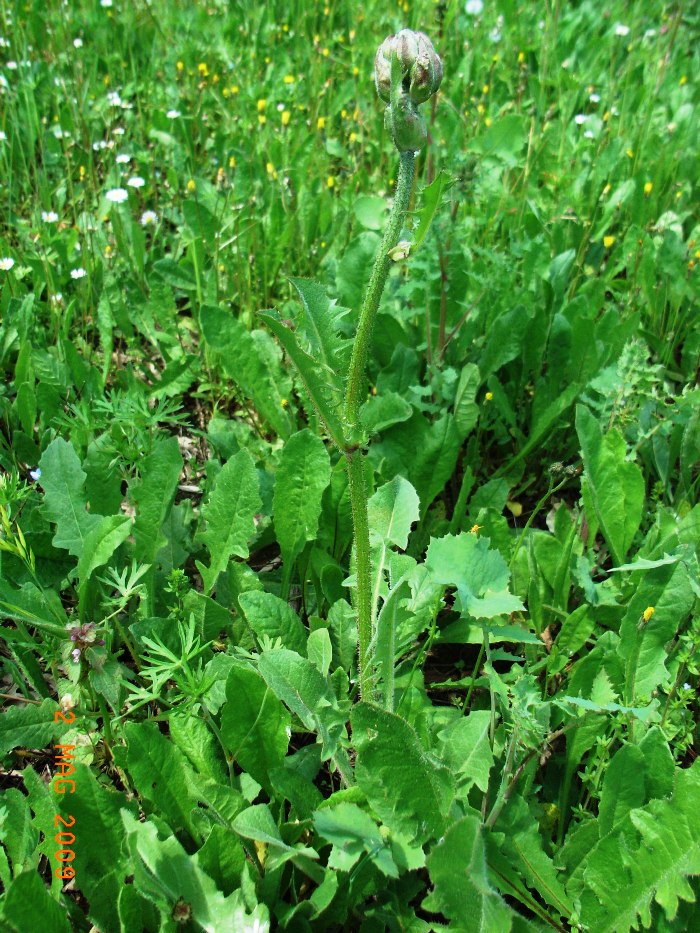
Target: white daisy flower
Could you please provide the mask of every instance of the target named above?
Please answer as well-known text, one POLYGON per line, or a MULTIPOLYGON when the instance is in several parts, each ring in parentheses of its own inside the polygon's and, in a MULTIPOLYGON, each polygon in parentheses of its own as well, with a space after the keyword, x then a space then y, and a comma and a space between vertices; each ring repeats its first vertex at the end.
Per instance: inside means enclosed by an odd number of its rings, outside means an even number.
POLYGON ((0 259, 0 271, 10 271, 15 264, 15 260, 10 257, 4 257, 0 259))
POLYGON ((147 226, 154 225, 158 219, 156 212, 152 210, 147 210, 143 212, 140 221, 142 226, 147 226))
POLYGON ((465 11, 468 15, 473 16, 479 16, 483 11, 484 5, 482 0, 467 0, 465 7, 465 11))
POLYGON ((79 49, 83 46, 83 40, 79 37, 78 37, 73 40, 73 44, 74 48, 79 49))
POLYGON ((575 123, 578 125, 582 125, 587 121, 588 117, 584 114, 578 113, 574 118, 575 123))
POLYGON ((107 200, 113 203, 124 203, 128 198, 128 192, 123 188, 115 188, 107 191, 105 195, 107 200))
POLYGON ((166 116, 169 119, 176 119, 180 117, 182 113, 176 109, 171 109, 167 111, 166 116))
POLYGON ((46 223, 55 223, 58 221, 59 217, 57 213, 53 211, 41 211, 41 217, 42 221, 46 223))
POLYGON ((116 164, 127 164, 131 161, 131 156, 125 153, 121 153, 116 156, 116 164))
POLYGON ((87 274, 86 270, 82 267, 78 267, 73 269, 70 274, 72 279, 77 280, 84 278, 87 274))
POLYGON ((615 23, 615 35, 622 37, 626 37, 630 32, 630 27, 626 25, 619 23, 615 23))
POLYGON ((129 178, 127 182, 127 186, 134 188, 140 188, 145 185, 145 181, 142 177, 138 176, 134 176, 129 178))

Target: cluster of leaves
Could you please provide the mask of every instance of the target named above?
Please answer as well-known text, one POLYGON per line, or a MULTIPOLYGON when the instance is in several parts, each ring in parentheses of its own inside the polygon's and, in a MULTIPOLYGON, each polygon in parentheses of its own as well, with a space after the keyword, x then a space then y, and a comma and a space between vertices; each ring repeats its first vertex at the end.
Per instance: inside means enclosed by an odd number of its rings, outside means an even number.
POLYGON ((2 254, 16 263, 0 272, 0 613, 3 617, 0 824, 0 918, 8 930, 147 930, 490 930, 686 931, 698 925, 700 771, 696 761, 700 512, 695 263, 697 181, 689 171, 698 143, 692 13, 653 2, 633 12, 614 2, 607 20, 590 1, 544 11, 502 0, 476 18, 460 3, 368 6, 359 25, 352 4, 150 4, 141 12, 78 2, 67 7, 55 35, 41 3, 11 4, 0 89, 5 102, 2 254), (432 145, 421 161, 408 263, 397 263, 378 319, 363 426, 367 434, 375 681, 371 696, 358 697, 351 516, 344 464, 331 442, 355 320, 387 201, 390 172, 369 76, 375 45, 406 22, 430 33, 445 60, 447 78, 431 124, 432 145), (136 168, 149 177, 120 203, 103 195, 136 168), (38 222, 37 205, 61 218, 38 222))

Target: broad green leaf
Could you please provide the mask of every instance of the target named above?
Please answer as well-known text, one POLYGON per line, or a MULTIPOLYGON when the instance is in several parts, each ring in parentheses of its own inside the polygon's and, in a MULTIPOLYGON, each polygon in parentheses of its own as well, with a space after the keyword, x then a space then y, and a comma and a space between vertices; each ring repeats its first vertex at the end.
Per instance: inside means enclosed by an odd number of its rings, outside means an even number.
POLYGON ((470 533, 462 533, 457 536, 449 535, 440 539, 432 539, 426 555, 426 566, 437 583, 456 587, 458 596, 456 603, 458 609, 476 618, 490 618, 524 609, 522 602, 507 590, 510 572, 501 554, 489 547, 489 540, 470 533))
POLYGON ((26 868, 37 868, 38 858, 34 854, 39 841, 39 830, 32 822, 32 817, 26 797, 15 786, 3 790, 0 800, 0 834, 12 867, 12 875, 17 876, 26 868))
POLYGON ((126 809, 133 815, 139 814, 135 801, 127 801, 123 794, 117 793, 98 782, 90 768, 76 763, 73 777, 76 783, 76 793, 59 797, 63 817, 74 816, 76 828, 75 859, 72 864, 76 871, 75 886, 82 891, 89 903, 88 915, 95 926, 105 933, 119 933, 120 929, 114 906, 126 875, 132 870, 123 845, 124 839, 121 812, 126 809))
POLYGON ((335 755, 340 738, 344 732, 346 716, 338 707, 336 698, 326 679, 312 662, 287 649, 273 649, 264 652, 259 658, 258 667, 263 678, 277 696, 301 721, 306 728, 319 734, 323 744, 323 757, 327 758, 335 755))
POLYGON ((283 841, 277 824, 268 805, 264 804, 250 806, 237 815, 234 821, 235 831, 245 838, 287 851, 292 851, 293 847, 289 846, 283 841))
POLYGON ((675 791, 670 799, 653 800, 646 807, 630 810, 629 821, 636 832, 636 838, 621 838, 621 833, 612 833, 602 840, 586 860, 584 878, 586 887, 581 898, 581 920, 598 933, 618 933, 638 927, 639 920, 648 929, 652 920, 651 908, 654 900, 662 907, 669 921, 673 920, 678 910, 679 900, 695 901, 695 894, 687 879, 700 874, 700 840, 697 829, 700 806, 700 769, 696 764, 692 769, 677 771, 675 791))
POLYGON ((336 391, 338 403, 341 399, 342 387, 342 378, 347 368, 352 342, 342 337, 339 330, 341 318, 347 313, 346 309, 339 308, 336 302, 329 299, 325 290, 319 283, 310 280, 290 278, 302 302, 304 326, 305 333, 310 345, 310 352, 313 358, 323 364, 327 371, 330 383, 336 391))
MULTIPOLYGON (((516 888, 523 885, 517 881, 522 878, 530 890, 534 892, 555 910, 558 916, 568 919, 574 913, 574 905, 563 887, 563 875, 557 873, 552 860, 545 852, 540 827, 523 797, 514 796, 509 802, 504 812, 499 816, 497 842, 502 857, 508 867, 502 874, 506 876, 507 883, 500 888, 505 893, 510 893, 508 868, 515 870, 516 888)), ((494 857, 492 867, 500 875, 502 866, 494 857)), ((492 852, 490 848, 489 859, 491 864, 492 852)))
POLYGON ((134 865, 134 886, 143 896, 155 902, 164 918, 170 920, 176 907, 194 920, 197 925, 208 933, 220 933, 224 930, 256 929, 256 933, 270 933, 268 910, 264 905, 257 905, 251 914, 247 912, 240 891, 235 892, 227 898, 218 890, 215 883, 200 867, 197 857, 188 854, 174 835, 164 840, 160 839, 155 825, 150 821, 141 823, 128 812, 122 811, 123 823, 134 865))
POLYGON ((192 770, 179 750, 160 732, 156 723, 151 721, 138 722, 127 722, 123 728, 127 744, 125 760, 126 767, 139 794, 148 805, 148 812, 154 812, 169 822, 175 831, 185 828, 193 832, 191 812, 197 806, 196 787, 192 770))
POLYGON ((632 809, 642 806, 645 801, 644 762, 644 755, 638 746, 627 745, 618 750, 607 765, 604 773, 598 812, 599 833, 601 837, 613 832, 632 809))
POLYGON ((182 209, 186 224, 194 235, 200 237, 210 246, 214 246, 216 235, 220 231, 221 222, 198 198, 186 199, 182 202, 182 209))
POLYGON ((201 718, 192 716, 190 712, 180 711, 170 713, 168 723, 170 736, 175 746, 184 754, 198 774, 206 776, 213 780, 222 782, 228 779, 225 769, 222 750, 207 722, 201 718))
POLYGON ((268 313, 259 315, 282 345, 297 371, 315 411, 321 419, 329 435, 339 447, 343 447, 343 429, 333 383, 328 374, 321 364, 302 349, 295 334, 281 320, 278 315, 268 313))
POLYGON ((84 552, 78 563, 77 573, 80 581, 80 591, 83 593, 94 571, 108 562, 118 548, 127 538, 131 532, 132 522, 128 516, 109 516, 102 519, 86 536, 84 552))
POLYGON ((301 552, 307 542, 313 539, 317 531, 323 493, 330 481, 330 458, 323 441, 308 429, 304 429, 291 437, 285 444, 276 476, 273 500, 273 516, 276 536, 281 548, 286 574, 291 569, 291 565, 301 552))
POLYGON ((41 481, 45 494, 44 512, 49 521, 56 524, 56 532, 52 542, 55 547, 65 549, 72 555, 79 558, 83 555, 87 537, 101 522, 101 516, 87 512, 87 496, 84 488, 86 477, 74 448, 70 443, 59 437, 52 441, 44 452, 39 463, 41 470, 41 481))
POLYGON ((12 880, 5 893, 2 903, 2 919, 9 933, 26 933, 30 931, 45 930, 51 933, 72 933, 66 908, 52 898, 42 879, 35 869, 30 869, 12 880))
POLYGON ((621 433, 614 428, 604 435, 596 418, 585 406, 579 405, 576 410, 576 428, 580 442, 589 492, 597 520, 610 550, 614 562, 618 565, 623 563, 640 524, 644 502, 644 481, 639 465, 626 460, 626 445, 621 433))
POLYGON ((200 309, 199 319, 204 339, 211 349, 217 353, 225 373, 232 378, 247 397, 252 400, 259 413, 282 438, 290 435, 290 420, 282 404, 283 400, 289 393, 285 390, 285 395, 280 394, 280 387, 288 383, 287 377, 283 375, 271 338, 262 331, 249 332, 232 312, 215 306, 205 305, 200 309))
POLYGON ((423 188, 421 196, 422 205, 416 213, 418 221, 413 237, 411 251, 415 252, 424 240, 434 217, 442 201, 444 192, 449 188, 452 182, 449 175, 442 169, 431 183, 423 188))
POLYGON ((413 486, 401 476, 398 476, 381 487, 373 494, 368 503, 368 514, 370 530, 370 542, 373 547, 379 546, 385 548, 392 546, 405 550, 407 546, 411 525, 419 520, 419 499, 413 486))
POLYGON ((6 581, 0 578, 0 607, 3 615, 14 620, 28 623, 60 637, 65 637, 65 630, 68 620, 59 596, 55 591, 46 589, 42 591, 32 583, 25 583, 17 590, 6 581))
POLYGON ((362 406, 360 410, 360 423, 370 435, 379 433, 391 426, 408 420, 413 413, 413 409, 409 402, 402 396, 395 392, 390 391, 376 396, 371 396, 362 406))
POLYGON ((479 407, 475 400, 477 391, 481 381, 481 376, 478 367, 472 363, 466 363, 462 369, 455 398, 454 409, 455 424, 461 436, 465 439, 478 421, 479 413, 479 407))
POLYGON ((667 646, 678 633, 692 609, 695 597, 685 562, 651 569, 641 579, 628 607, 620 628, 619 652, 625 664, 625 701, 632 707, 641 697, 650 697, 660 684, 667 684, 671 679, 666 666, 667 646), (643 614, 648 607, 655 609, 650 619, 644 622, 643 614))
POLYGON ((61 721, 55 722, 55 715, 59 709, 58 705, 54 700, 46 699, 40 704, 14 705, 0 713, 0 757, 17 748, 44 748, 62 735, 69 726, 61 721))
POLYGON ((361 196, 354 199, 353 204, 353 211, 360 224, 367 230, 380 231, 383 227, 385 222, 387 209, 388 205, 386 199, 378 196, 361 196))
POLYGON ((129 494, 136 508, 136 517, 133 528, 134 543, 134 551, 136 559, 145 563, 154 564, 158 552, 166 542, 161 527, 171 507, 183 463, 176 437, 170 437, 155 444, 152 453, 140 463, 141 480, 129 494))
POLYGON ((209 593, 214 587, 219 574, 225 570, 232 555, 245 560, 249 557, 248 543, 255 533, 254 516, 261 510, 262 502, 259 493, 259 483, 256 469, 251 455, 243 449, 228 459, 216 478, 216 484, 207 502, 202 509, 202 515, 206 522, 206 529, 200 536, 210 554, 210 567, 197 564, 202 576, 205 592, 209 593))
POLYGON ((489 740, 489 728, 491 716, 488 711, 473 711, 469 715, 449 724, 438 736, 442 745, 442 758, 455 775, 462 795, 466 794, 473 785, 485 792, 488 788, 489 776, 494 760, 489 740))
POLYGON ((262 591, 250 591, 240 595, 239 602, 248 623, 259 642, 264 637, 274 640, 280 638, 283 646, 301 655, 306 655, 307 632, 300 618, 287 602, 272 594, 262 591))
POLYGON ((470 814, 452 825, 438 845, 433 848, 427 858, 428 869, 434 889, 423 903, 424 909, 444 914, 452 923, 450 928, 467 933, 474 931, 481 933, 511 933, 514 915, 491 884, 488 873, 481 823, 477 816, 470 814))
POLYGON ((470 150, 489 159, 497 159, 512 167, 519 163, 519 157, 527 141, 527 119, 521 115, 509 114, 500 118, 480 135, 471 141, 470 150))
POLYGON ((462 441, 453 414, 447 414, 431 423, 421 412, 414 412, 410 419, 400 424, 395 424, 383 433, 380 440, 372 445, 370 452, 371 460, 387 479, 399 475, 403 476, 413 485, 420 500, 421 516, 425 515, 433 500, 442 490, 454 471, 462 441))
POLYGON ((180 289, 184 291, 195 291, 196 287, 196 282, 192 270, 181 262, 179 263, 169 257, 165 257, 154 262, 153 266, 153 270, 156 276, 166 282, 170 287, 180 289))
POLYGON ((291 732, 289 714, 280 701, 257 672, 242 665, 236 665, 229 673, 226 685, 227 702, 224 706, 221 715, 221 732, 223 740, 233 759, 271 794, 275 791, 269 775, 272 769, 281 765, 286 755, 291 732))
POLYGON ((332 658, 332 647, 329 633, 326 628, 320 628, 310 633, 307 646, 307 655, 309 659, 319 670, 324 677, 327 676, 332 658))
POLYGON ((329 868, 342 871, 350 871, 363 853, 367 853, 378 869, 387 876, 397 878, 399 874, 388 847, 377 826, 370 816, 353 803, 342 802, 334 806, 326 807, 317 811, 313 816, 314 826, 319 835, 333 845, 328 862, 329 868))
POLYGON ((411 725, 399 716, 364 702, 356 706, 351 715, 353 744, 357 750, 355 774, 358 786, 365 794, 372 809, 390 829, 407 837, 409 841, 421 844, 432 838, 439 838, 445 830, 448 813, 454 797, 454 779, 449 770, 427 755, 411 725))
POLYGON ((215 822, 205 843, 197 852, 197 860, 199 865, 216 883, 218 888, 225 894, 239 887, 241 883, 241 876, 246 863, 245 853, 242 845, 232 832, 219 824, 215 822))

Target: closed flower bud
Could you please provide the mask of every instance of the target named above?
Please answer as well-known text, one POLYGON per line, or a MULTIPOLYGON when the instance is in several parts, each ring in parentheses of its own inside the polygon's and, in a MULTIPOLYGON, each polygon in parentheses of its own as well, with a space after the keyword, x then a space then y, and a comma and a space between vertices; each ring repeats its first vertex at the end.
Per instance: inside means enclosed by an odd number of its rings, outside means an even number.
POLYGON ((389 103, 391 97, 391 64, 394 57, 398 59, 400 65, 402 90, 409 95, 414 104, 420 104, 429 99, 438 89, 441 83, 443 74, 442 63, 429 38, 423 33, 405 29, 386 39, 378 49, 375 59, 375 84, 380 98, 389 103))

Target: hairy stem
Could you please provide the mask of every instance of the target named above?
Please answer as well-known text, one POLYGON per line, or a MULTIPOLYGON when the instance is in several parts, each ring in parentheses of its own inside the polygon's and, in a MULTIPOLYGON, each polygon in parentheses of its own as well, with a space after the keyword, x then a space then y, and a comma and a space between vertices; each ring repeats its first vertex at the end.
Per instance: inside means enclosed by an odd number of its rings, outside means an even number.
POLYGON ((374 324, 380 300, 392 262, 388 255, 389 251, 397 245, 403 222, 410 198, 413 180, 415 157, 414 152, 406 151, 400 153, 399 173, 394 202, 384 234, 377 253, 361 309, 349 369, 345 402, 345 419, 347 427, 352 431, 357 429, 360 405, 362 401, 367 358, 374 324))
POLYGON ((375 318, 391 264, 388 252, 397 245, 411 193, 414 173, 415 155, 410 151, 400 152, 399 174, 394 202, 382 240, 377 253, 361 309, 349 369, 344 410, 345 430, 350 445, 345 448, 353 522, 356 573, 356 591, 355 602, 358 615, 358 636, 360 687, 362 698, 371 698, 373 675, 368 656, 372 633, 372 591, 367 489, 364 473, 364 456, 360 447, 361 431, 359 420, 360 404, 364 394, 366 365, 375 318))

